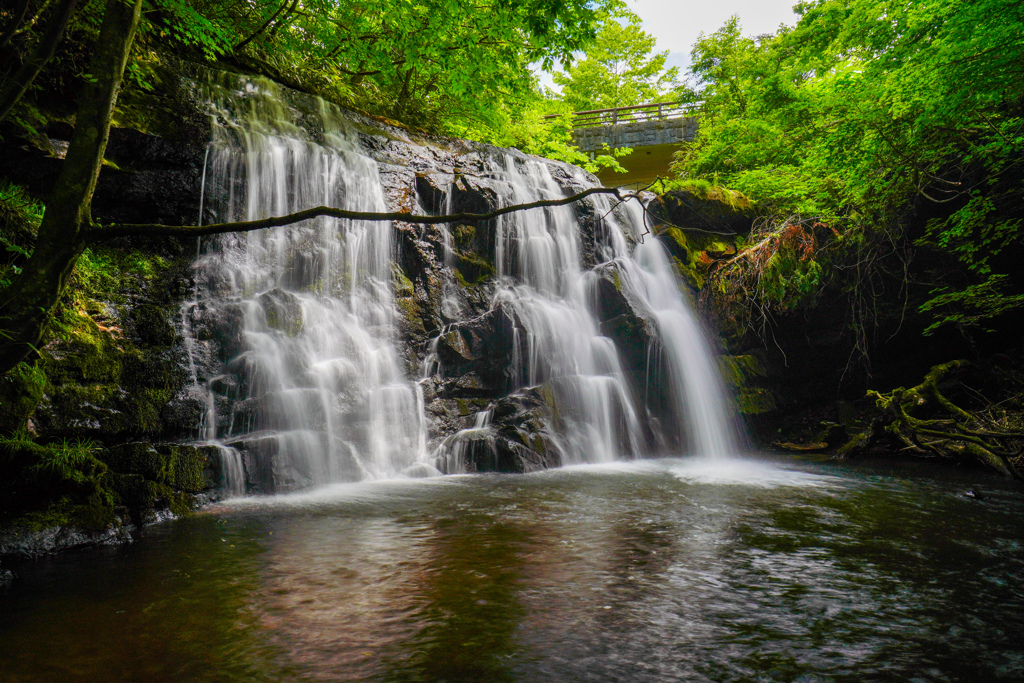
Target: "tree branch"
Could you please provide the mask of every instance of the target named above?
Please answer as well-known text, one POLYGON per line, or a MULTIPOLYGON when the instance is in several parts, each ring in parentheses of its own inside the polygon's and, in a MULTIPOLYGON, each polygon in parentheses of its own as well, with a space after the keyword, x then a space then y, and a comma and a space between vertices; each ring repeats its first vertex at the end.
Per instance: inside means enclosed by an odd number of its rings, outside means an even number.
POLYGON ((242 41, 233 46, 232 51, 237 51, 244 47, 268 28, 285 10, 289 5, 289 0, 286 0, 271 17, 254 32, 242 41))
POLYGON ((202 236, 238 232, 246 232, 289 225, 322 216, 344 219, 383 222, 396 221, 419 224, 472 223, 487 221, 509 213, 532 209, 559 206, 573 203, 593 194, 610 194, 622 201, 638 197, 635 193, 623 195, 619 188, 593 187, 561 199, 549 199, 503 207, 485 214, 463 213, 435 216, 410 214, 406 212, 364 212, 321 206, 282 216, 250 221, 213 224, 200 226, 174 226, 158 224, 132 224, 94 225, 88 234, 88 241, 94 243, 125 236, 202 236))

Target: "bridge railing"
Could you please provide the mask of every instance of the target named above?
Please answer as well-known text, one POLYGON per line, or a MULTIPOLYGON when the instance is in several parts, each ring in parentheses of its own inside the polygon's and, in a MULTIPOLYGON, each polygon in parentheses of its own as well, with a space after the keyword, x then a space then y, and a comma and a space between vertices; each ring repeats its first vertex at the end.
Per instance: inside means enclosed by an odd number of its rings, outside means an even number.
MULTIPOLYGON (((593 110, 579 111, 572 114, 573 125, 575 129, 601 126, 632 122, 640 122, 671 119, 695 115, 704 102, 663 102, 642 105, 593 110)), ((543 117, 545 119, 555 119, 562 115, 555 114, 543 117)))

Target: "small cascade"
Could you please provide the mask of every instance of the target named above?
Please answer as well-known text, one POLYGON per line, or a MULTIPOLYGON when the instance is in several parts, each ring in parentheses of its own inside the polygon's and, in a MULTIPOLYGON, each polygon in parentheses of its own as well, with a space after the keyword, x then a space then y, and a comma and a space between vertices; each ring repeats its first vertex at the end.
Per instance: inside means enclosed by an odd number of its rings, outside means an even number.
POLYGON ((495 436, 490 426, 494 411, 487 410, 476 413, 473 427, 461 430, 442 442, 435 454, 435 461, 440 471, 445 474, 462 474, 468 471, 467 460, 471 458, 477 463, 489 464, 496 463, 495 436))
POLYGON ((244 467, 241 454, 237 448, 216 444, 219 452, 222 474, 220 484, 220 491, 227 497, 243 496, 246 492, 246 484, 244 467))
MULTIPOLYGON (((635 402, 612 341, 601 334, 590 307, 584 283, 580 223, 573 207, 563 206, 502 216, 497 227, 496 260, 499 284, 494 301, 507 302, 514 311, 525 332, 522 386, 546 385, 551 391, 560 416, 558 435, 565 464, 608 462, 624 457, 644 456, 642 429, 635 402)), ((517 160, 508 154, 494 160, 489 170, 494 177, 507 183, 511 191, 505 199, 506 205, 561 197, 565 194, 543 162, 517 160)))
MULTIPOLYGON (((287 490, 331 481, 388 477, 422 459, 426 445, 421 396, 406 375, 395 344, 395 307, 391 283, 392 231, 390 224, 320 218, 296 225, 205 240, 195 264, 196 296, 181 311, 189 356, 218 353, 209 340, 220 339, 220 359, 205 358, 204 366, 224 365, 225 376, 197 377, 208 404, 202 435, 207 441, 239 450, 256 471, 248 472, 249 482, 265 490, 287 490)), ((266 80, 220 75, 199 87, 210 108, 213 130, 203 195, 208 217, 222 221, 258 219, 322 205, 365 211, 386 211, 376 162, 362 154, 354 136, 336 108, 321 101, 314 120, 299 126, 281 88, 266 80)))

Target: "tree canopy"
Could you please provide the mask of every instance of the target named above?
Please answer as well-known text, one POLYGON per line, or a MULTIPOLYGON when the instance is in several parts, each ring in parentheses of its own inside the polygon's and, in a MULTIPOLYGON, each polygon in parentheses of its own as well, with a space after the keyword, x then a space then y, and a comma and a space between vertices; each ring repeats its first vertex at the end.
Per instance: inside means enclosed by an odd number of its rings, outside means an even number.
POLYGON ((636 105, 655 101, 668 96, 671 90, 676 87, 679 71, 677 67, 666 68, 667 51, 655 53, 655 38, 642 30, 639 19, 635 14, 626 13, 624 23, 613 17, 603 23, 592 45, 586 50, 584 58, 572 64, 563 72, 556 72, 553 77, 554 82, 561 87, 561 98, 571 110, 578 111, 636 105))
MULTIPOLYGON (((851 255, 849 263, 863 263, 863 245, 912 241, 916 248, 954 257, 960 265, 956 279, 937 273, 927 309, 937 313, 936 323, 974 324, 1024 302, 1016 293, 1024 289, 1014 264, 1024 234, 1021 161, 1024 156, 1024 8, 1011 0, 948 1, 918 0, 909 4, 892 0, 821 0, 797 5, 798 25, 769 36, 744 37, 736 17, 713 34, 703 35, 693 49, 692 74, 701 83, 706 104, 699 141, 684 152, 676 168, 682 178, 707 178, 740 190, 782 218, 812 219, 829 226, 837 251, 851 255)), ((796 269, 807 273, 811 259, 796 269)))

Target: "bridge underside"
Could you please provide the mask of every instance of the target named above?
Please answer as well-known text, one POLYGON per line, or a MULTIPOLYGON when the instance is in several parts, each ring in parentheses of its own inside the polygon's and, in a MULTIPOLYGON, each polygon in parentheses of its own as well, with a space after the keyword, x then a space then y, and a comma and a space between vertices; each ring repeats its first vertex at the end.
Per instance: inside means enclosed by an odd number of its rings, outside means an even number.
POLYGON ((694 140, 698 129, 698 120, 694 117, 681 117, 667 120, 634 121, 576 129, 572 132, 575 144, 583 152, 599 154, 606 144, 608 148, 628 147, 634 150, 631 154, 619 159, 620 164, 628 170, 626 174, 607 171, 600 173, 599 177, 606 186, 642 186, 654 181, 658 176, 667 177, 673 153, 679 150, 682 144, 694 140))
POLYGON ((669 178, 669 168, 673 160, 673 154, 682 148, 681 142, 632 148, 632 153, 617 160, 628 172, 622 173, 606 169, 597 174, 603 185, 607 187, 617 186, 635 189, 647 186, 659 177, 669 178))

